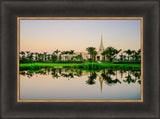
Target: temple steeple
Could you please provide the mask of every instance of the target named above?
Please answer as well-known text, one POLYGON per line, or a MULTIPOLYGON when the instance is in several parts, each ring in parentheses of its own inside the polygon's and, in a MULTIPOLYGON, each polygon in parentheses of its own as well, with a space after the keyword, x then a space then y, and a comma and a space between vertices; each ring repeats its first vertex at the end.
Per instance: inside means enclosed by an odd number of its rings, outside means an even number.
POLYGON ((99 49, 99 51, 104 51, 103 41, 102 40, 102 34, 101 36, 101 43, 99 49))

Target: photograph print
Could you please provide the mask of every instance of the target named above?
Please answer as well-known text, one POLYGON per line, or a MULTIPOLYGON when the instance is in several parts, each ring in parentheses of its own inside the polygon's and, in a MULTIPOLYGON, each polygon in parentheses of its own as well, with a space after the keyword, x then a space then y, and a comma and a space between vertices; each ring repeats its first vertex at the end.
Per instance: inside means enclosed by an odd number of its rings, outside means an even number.
POLYGON ((17 17, 17 32, 18 36, 17 40, 18 44, 18 62, 17 66, 18 68, 17 85, 18 83, 17 92, 17 101, 20 102, 91 102, 143 102, 143 51, 142 53, 143 45, 143 18, 139 17, 121 17, 123 18, 115 17, 85 17, 87 18, 79 17, 17 17))

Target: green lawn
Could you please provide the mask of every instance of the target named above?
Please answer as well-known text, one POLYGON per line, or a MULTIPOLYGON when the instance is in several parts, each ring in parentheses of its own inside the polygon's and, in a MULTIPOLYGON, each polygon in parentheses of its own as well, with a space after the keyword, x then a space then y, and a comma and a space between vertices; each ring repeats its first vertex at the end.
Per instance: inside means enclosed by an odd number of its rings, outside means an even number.
POLYGON ((141 66, 140 64, 122 64, 106 63, 98 63, 96 62, 92 63, 89 62, 85 63, 21 63, 20 66, 20 70, 27 69, 37 69, 50 67, 53 68, 73 68, 88 69, 102 69, 106 68, 113 69, 128 69, 126 70, 133 69, 140 70, 141 66))

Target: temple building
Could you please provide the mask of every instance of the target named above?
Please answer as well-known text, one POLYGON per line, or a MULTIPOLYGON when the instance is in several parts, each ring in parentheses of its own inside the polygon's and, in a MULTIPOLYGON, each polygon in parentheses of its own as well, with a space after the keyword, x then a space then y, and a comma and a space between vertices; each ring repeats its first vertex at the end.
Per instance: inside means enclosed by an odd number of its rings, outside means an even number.
MULTIPOLYGON (((72 60, 79 61, 83 59, 84 60, 88 60, 90 58, 90 54, 89 56, 88 52, 75 52, 75 53, 71 55, 67 54, 68 55, 64 55, 60 56, 63 58, 60 60, 65 60, 63 61, 68 60, 72 60)), ((100 61, 103 60, 103 56, 100 54, 104 51, 103 40, 101 35, 101 40, 99 48, 97 52, 96 59, 96 61, 100 61)))

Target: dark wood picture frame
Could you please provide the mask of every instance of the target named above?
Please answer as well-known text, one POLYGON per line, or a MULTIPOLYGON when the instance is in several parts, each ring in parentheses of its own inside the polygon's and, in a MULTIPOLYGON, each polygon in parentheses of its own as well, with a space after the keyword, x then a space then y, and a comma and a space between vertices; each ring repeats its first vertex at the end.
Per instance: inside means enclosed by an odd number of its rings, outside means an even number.
POLYGON ((1 112, 0 114, 2 119, 5 118, 153 118, 157 119, 160 117, 159 112, 159 0, 113 0, 115 1, 107 0, 44 0, 1 0, 1 60, 1 106, 1 112), (17 17, 143 17, 143 102, 17 102, 17 17))

